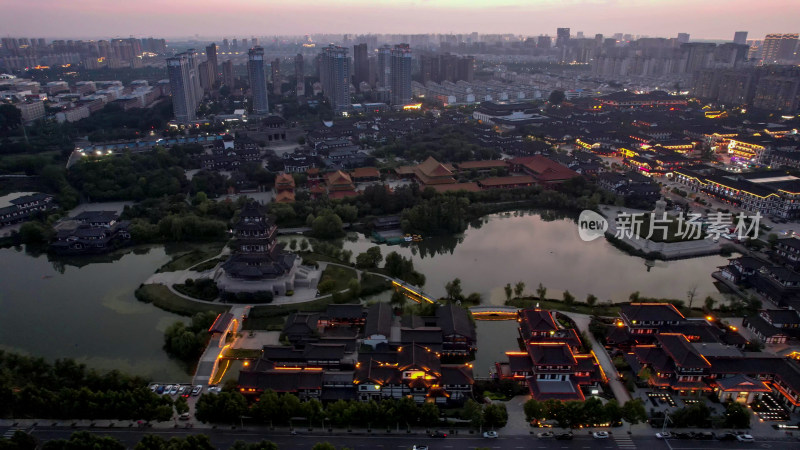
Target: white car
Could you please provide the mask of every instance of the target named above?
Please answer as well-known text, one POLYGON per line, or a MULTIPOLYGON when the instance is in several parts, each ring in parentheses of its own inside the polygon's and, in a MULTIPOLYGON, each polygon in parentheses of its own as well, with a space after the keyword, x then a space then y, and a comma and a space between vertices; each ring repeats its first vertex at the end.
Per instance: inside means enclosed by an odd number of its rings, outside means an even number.
POLYGON ((542 432, 537 434, 537 437, 541 439, 545 439, 554 438, 555 436, 556 435, 552 432, 542 432))
POLYGON ((609 433, 604 431, 596 431, 598 432, 593 432, 592 435, 595 439, 605 439, 609 438, 609 433))
POLYGON ((668 439, 672 437, 670 432, 665 432, 667 431, 663 432, 660 432, 655 434, 656 438, 659 439, 668 439))
POLYGON ((164 388, 163 395, 169 395, 172 388, 172 385, 168 385, 164 388))
POLYGON ((498 437, 498 433, 495 431, 485 431, 487 432, 483 432, 483 437, 486 438, 496 438, 498 437))
POLYGON ((738 434, 740 435, 736 435, 737 440, 741 442, 754 442, 754 438, 751 435, 747 434, 738 434))
POLYGON ((419 445, 421 446, 415 445, 412 448, 412 450, 428 450, 428 447, 424 445, 419 445))

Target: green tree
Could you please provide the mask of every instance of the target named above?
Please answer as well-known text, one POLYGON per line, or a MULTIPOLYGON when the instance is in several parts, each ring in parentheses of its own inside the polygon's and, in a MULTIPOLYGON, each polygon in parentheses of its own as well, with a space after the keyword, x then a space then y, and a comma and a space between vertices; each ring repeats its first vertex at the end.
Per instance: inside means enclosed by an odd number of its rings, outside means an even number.
POLYGON ((539 284, 536 291, 537 292, 537 296, 540 301, 545 301, 546 299, 547 289, 542 285, 544 284, 540 283, 539 284))
POLYGON ((189 412, 189 406, 187 401, 185 397, 179 396, 174 402, 174 407, 177 414, 180 415, 189 412))
POLYGON ((736 402, 730 402, 727 406, 723 416, 724 417, 723 426, 729 428, 750 428, 751 416, 750 410, 740 403, 736 402))
POLYGON ((361 290, 361 286, 358 279, 354 278, 348 281, 348 290, 351 297, 351 298, 356 299, 360 294, 361 290))
POLYGON ((639 399, 634 399, 626 402, 622 407, 622 418, 629 423, 629 428, 633 425, 643 422, 647 420, 647 413, 643 402, 639 399))
POLYGON ((520 297, 523 295, 526 285, 524 282, 520 281, 515 284, 514 291, 516 297, 520 297))
POLYGON ((587 294, 586 303, 591 307, 592 307, 596 304, 597 300, 597 298, 595 295, 591 294, 589 294, 588 296, 587 294))
POLYGON ((236 423, 247 410, 247 402, 245 398, 237 392, 223 392, 216 394, 206 394, 201 396, 197 401, 195 407, 195 417, 200 421, 206 423, 236 423))
POLYGON ((704 301, 704 305, 706 310, 710 312, 713 311, 714 303, 715 305, 715 301, 712 296, 707 296, 704 301))
POLYGON ((548 102, 553 105, 559 105, 566 99, 564 91, 560 90, 552 90, 548 98, 548 102))
POLYGON ((22 119, 21 111, 16 107, 10 104, 0 104, 0 130, 7 131, 20 126, 22 119))
POLYGON ((567 290, 563 292, 563 301, 565 305, 570 309, 573 305, 575 301, 575 297, 567 290))
POLYGON ((614 424, 619 423, 623 416, 622 409, 616 399, 612 399, 607 402, 603 407, 603 412, 604 416, 609 423, 614 424))
POLYGON ((469 420, 472 427, 479 428, 483 426, 484 422, 484 410, 483 405, 472 399, 467 399, 461 412, 461 418, 464 420, 469 420))
POLYGON ((596 397, 590 397, 584 402, 583 407, 584 425, 595 425, 605 423, 607 419, 602 402, 596 397))
POLYGON ((356 258, 356 266, 362 269, 377 268, 383 259, 381 254, 380 247, 376 246, 373 246, 366 251, 360 254, 356 258))
POLYGON ((394 291, 390 299, 390 304, 391 304, 397 307, 401 308, 405 305, 407 297, 398 291, 394 291))
POLYGON ((330 278, 326 278, 318 283, 317 289, 322 295, 327 294, 333 292, 336 288, 336 281, 330 278))
POLYGON ((501 403, 493 403, 488 405, 484 406, 484 419, 486 427, 495 428, 502 428, 507 424, 508 418, 508 413, 505 404, 501 403))
POLYGON ((525 413, 526 421, 530 422, 536 420, 542 420, 545 418, 545 414, 544 405, 539 401, 534 399, 530 399, 523 405, 523 409, 525 413))
POLYGON ((290 240, 290 248, 293 252, 294 251, 296 250, 298 246, 298 242, 296 238, 295 240, 294 238, 290 240))
POLYGON ((278 446, 274 443, 270 441, 264 440, 254 443, 250 443, 243 441, 239 440, 233 443, 235 444, 229 450, 278 450, 278 446))
POLYGON ((117 440, 111 437, 107 436, 102 437, 96 434, 85 431, 73 432, 68 440, 52 440, 45 442, 41 449, 46 450, 75 450, 82 449, 105 450, 124 450, 126 447, 117 440))
POLYGON ((447 294, 447 298, 451 300, 459 300, 463 298, 461 283, 461 281, 459 278, 455 278, 455 279, 445 284, 445 289, 447 294))
POLYGON ((300 242, 300 249, 301 251, 305 251, 308 250, 309 246, 309 244, 308 240, 304 239, 300 242))
POLYGON ((506 300, 508 301, 511 300, 513 292, 512 285, 509 283, 505 285, 504 290, 506 296, 506 300))
POLYGON ((318 238, 327 239, 335 238, 343 235, 343 223, 341 218, 336 214, 329 210, 326 210, 314 219, 311 226, 313 235, 318 238))
POLYGON ((320 442, 315 444, 312 448, 312 450, 336 450, 336 447, 332 444, 328 442, 320 442))

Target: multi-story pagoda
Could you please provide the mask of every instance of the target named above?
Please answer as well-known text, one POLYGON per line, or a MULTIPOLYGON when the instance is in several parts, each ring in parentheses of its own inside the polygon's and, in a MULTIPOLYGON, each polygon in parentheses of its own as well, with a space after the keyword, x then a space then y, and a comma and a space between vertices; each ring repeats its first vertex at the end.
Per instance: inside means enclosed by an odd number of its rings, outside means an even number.
POLYGON ((266 215, 256 202, 249 202, 243 207, 239 218, 232 228, 235 236, 234 254, 221 266, 221 270, 217 275, 216 280, 220 289, 231 292, 246 292, 269 291, 276 295, 285 295, 287 291, 294 291, 296 272, 300 265, 300 258, 295 254, 285 251, 282 244, 277 243, 275 236, 277 227, 266 215))

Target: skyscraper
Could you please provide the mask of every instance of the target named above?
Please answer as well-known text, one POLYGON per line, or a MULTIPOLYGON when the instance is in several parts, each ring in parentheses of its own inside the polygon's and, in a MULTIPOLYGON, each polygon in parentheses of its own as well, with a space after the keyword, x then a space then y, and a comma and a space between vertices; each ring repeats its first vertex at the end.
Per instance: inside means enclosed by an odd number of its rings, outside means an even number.
POLYGON ((180 122, 188 122, 196 119, 196 109, 197 105, 193 82, 190 73, 192 71, 188 53, 182 53, 167 59, 167 66, 175 118, 180 122))
POLYGON ((795 56, 794 53, 796 47, 797 47, 799 35, 797 33, 789 34, 770 34, 766 35, 762 48, 761 58, 764 64, 771 64, 780 61, 786 61, 793 60, 795 56))
POLYGON ((201 87, 205 92, 210 91, 213 85, 211 78, 210 66, 208 61, 202 61, 198 66, 198 77, 201 87))
POLYGON ((256 114, 268 114, 269 110, 267 88, 267 83, 264 56, 264 49, 261 47, 254 47, 248 51, 248 72, 253 101, 253 112, 256 114))
POLYGON ((748 32, 746 31, 736 31, 734 35, 733 43, 737 44, 746 44, 748 32))
POLYGON ((233 64, 232 60, 226 60, 222 65, 222 77, 223 83, 227 86, 232 89, 234 86, 234 75, 233 64))
POLYGON ((303 54, 297 54, 294 61, 294 65, 296 84, 296 95, 300 97, 305 95, 305 84, 304 65, 303 54))
POLYGON ((688 33, 678 33, 677 38, 677 42, 680 44, 684 44, 689 42, 690 38, 690 34, 688 33))
POLYGON ((271 72, 273 87, 273 94, 280 96, 282 93, 282 81, 280 71, 280 58, 275 58, 271 63, 271 72))
POLYGON ((328 47, 324 48, 320 58, 320 79, 322 86, 324 95, 328 100, 335 114, 340 114, 351 109, 350 85, 351 77, 350 61, 347 48, 331 45, 328 47))
POLYGON ((363 82, 369 82, 369 72, 368 49, 366 42, 360 44, 354 45, 354 52, 353 56, 354 64, 354 83, 357 87, 363 82))
POLYGON ((208 64, 208 69, 210 76, 210 81, 212 86, 216 85, 218 77, 219 71, 218 63, 217 58, 217 50, 216 45, 217 44, 213 43, 206 47, 205 51, 208 64))
POLYGON ((411 85, 412 53, 408 44, 398 44, 391 51, 390 73, 391 85, 391 103, 394 105, 402 105, 409 104, 412 98, 411 85))
POLYGON ((466 56, 458 59, 458 64, 456 78, 458 80, 462 80, 472 83, 474 80, 474 56, 466 56))
POLYGON ((189 64, 189 76, 192 86, 192 93, 194 97, 194 106, 196 107, 202 99, 204 95, 203 87, 201 87, 199 75, 199 53, 193 48, 186 50, 189 64))
POLYGON ((564 47, 570 38, 570 28, 557 28, 556 47, 564 47))
POLYGON ((385 45, 378 50, 378 70, 377 87, 390 89, 391 54, 391 46, 385 45))

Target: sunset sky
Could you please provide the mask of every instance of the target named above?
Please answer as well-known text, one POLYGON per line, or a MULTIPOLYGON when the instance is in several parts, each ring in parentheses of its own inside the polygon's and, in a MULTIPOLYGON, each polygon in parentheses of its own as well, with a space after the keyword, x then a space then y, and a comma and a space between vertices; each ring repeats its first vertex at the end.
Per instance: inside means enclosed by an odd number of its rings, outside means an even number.
POLYGON ((693 39, 731 39, 735 30, 746 30, 750 39, 762 39, 768 32, 799 32, 800 28, 797 18, 800 12, 800 0, 445 0, 94 0, 0 0, 0 32, 3 36, 80 38, 136 36, 179 37, 199 35, 204 37, 294 35, 317 33, 466 33, 474 31, 481 33, 510 33, 526 35, 555 34, 555 28, 561 26, 592 36, 596 33, 611 34, 615 32, 668 37, 687 31, 693 39))

